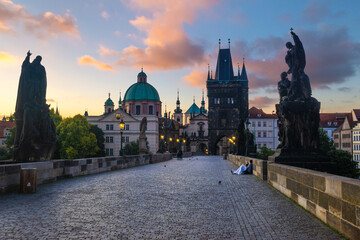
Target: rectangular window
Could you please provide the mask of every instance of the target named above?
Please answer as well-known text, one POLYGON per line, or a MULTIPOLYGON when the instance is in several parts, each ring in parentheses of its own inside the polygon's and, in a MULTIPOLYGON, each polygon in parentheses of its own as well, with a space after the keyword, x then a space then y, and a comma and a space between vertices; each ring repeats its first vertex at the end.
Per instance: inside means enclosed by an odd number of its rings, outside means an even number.
POLYGON ((258 131, 258 138, 261 138, 261 133, 262 132, 258 131))
POLYGON ((338 139, 339 137, 339 135, 338 134, 334 134, 334 139, 338 139))
POLYGON ((125 142, 125 138, 124 135, 121 139, 123 143, 125 142))
POLYGON ((231 98, 231 104, 234 104, 234 100, 235 99, 231 98))
POLYGON ((112 148, 108 149, 110 150, 109 153, 110 156, 113 156, 113 149, 112 148))
POLYGON ((109 156, 110 152, 109 154, 109 149, 107 148, 105 149, 106 153, 106 156, 109 156))
POLYGON ((108 143, 109 141, 109 137, 107 135, 105 138, 105 142, 108 143))
POLYGON ((343 143, 342 146, 344 148, 349 148, 350 147, 350 143, 343 143))
POLYGON ((265 120, 263 123, 263 127, 266 127, 267 126, 267 122, 265 120))
POLYGON ((217 104, 220 104, 220 98, 217 98, 217 104))
POLYGON ((106 124, 106 130, 109 130, 110 126, 109 128, 109 124, 106 124))
POLYGON ((214 98, 214 104, 217 104, 217 98, 214 98))
POLYGON ((339 143, 334 143, 335 148, 338 148, 339 147, 339 143))
POLYGON ((252 127, 255 127, 255 122, 256 121, 252 122, 252 127))
POLYGON ((129 124, 126 124, 125 126, 125 130, 129 130, 129 124))
POLYGON ((111 136, 109 140, 110 140, 110 143, 113 143, 113 137, 111 136))
POLYGON ((227 103, 230 104, 230 98, 227 98, 227 103))
POLYGON ((258 121, 258 127, 261 127, 261 123, 262 122, 258 121))
POLYGON ((140 115, 140 105, 136 105, 136 115, 140 115))
POLYGON ((113 130, 113 124, 111 124, 109 125, 110 129, 108 130, 113 130))
POLYGON ((153 105, 149 106, 149 115, 153 115, 153 106, 151 106, 153 105))
POLYGON ((126 141, 128 144, 129 140, 129 137, 127 135, 126 137, 126 141))
POLYGON ((350 138, 350 134, 344 134, 343 133, 342 138, 350 138))
POLYGON ((267 147, 267 144, 265 143, 262 145, 265 147, 267 147))
POLYGON ((263 137, 266 138, 267 136, 267 132, 265 130, 263 133, 263 137))

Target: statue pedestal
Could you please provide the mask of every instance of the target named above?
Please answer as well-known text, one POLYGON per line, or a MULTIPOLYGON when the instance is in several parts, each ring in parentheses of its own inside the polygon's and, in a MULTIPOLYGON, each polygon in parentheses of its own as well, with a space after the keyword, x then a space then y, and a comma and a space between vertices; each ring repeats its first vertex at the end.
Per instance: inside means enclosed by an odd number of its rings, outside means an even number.
POLYGON ((146 142, 147 138, 144 136, 140 136, 139 139, 139 154, 143 155, 144 154, 148 154, 148 151, 146 147, 146 142))
POLYGON ((279 138, 282 143, 280 151, 277 151, 278 155, 273 158, 275 162, 309 169, 330 172, 332 169, 332 165, 327 157, 318 150, 319 142, 319 123, 320 119, 319 115, 320 107, 320 103, 314 98, 311 97, 305 100, 290 101, 287 98, 276 105, 277 114, 280 120, 279 129, 279 138))

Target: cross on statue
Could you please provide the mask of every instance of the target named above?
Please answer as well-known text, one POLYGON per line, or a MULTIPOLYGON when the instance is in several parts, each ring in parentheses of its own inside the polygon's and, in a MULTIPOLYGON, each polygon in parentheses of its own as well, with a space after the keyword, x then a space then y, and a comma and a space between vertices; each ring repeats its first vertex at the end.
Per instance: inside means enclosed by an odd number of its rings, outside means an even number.
POLYGON ((292 32, 294 30, 291 26, 290 31, 292 32))

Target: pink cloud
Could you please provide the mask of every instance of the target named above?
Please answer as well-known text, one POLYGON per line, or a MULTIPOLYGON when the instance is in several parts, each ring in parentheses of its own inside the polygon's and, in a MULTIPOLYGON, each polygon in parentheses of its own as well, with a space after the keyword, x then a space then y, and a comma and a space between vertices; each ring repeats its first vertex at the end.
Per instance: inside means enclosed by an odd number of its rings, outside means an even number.
POLYGON ((101 15, 104 19, 109 19, 110 17, 109 13, 105 11, 103 11, 102 10, 101 15))
POLYGON ((191 86, 195 86, 204 87, 206 86, 207 72, 203 72, 196 70, 194 70, 188 75, 184 77, 183 78, 184 81, 191 86))
POLYGON ((38 38, 45 39, 51 37, 56 37, 60 34, 67 34, 71 36, 76 38, 80 38, 80 35, 74 19, 68 12, 63 15, 58 15, 51 12, 46 12, 43 14, 35 16, 29 13, 23 6, 15 4, 10 0, 0 0, 0 32, 15 32, 12 26, 15 25, 21 24, 28 33, 32 34, 38 38))
POLYGON ((278 100, 278 99, 266 97, 255 96, 254 98, 249 100, 249 104, 250 106, 254 106, 258 108, 266 108, 273 107, 276 102, 277 104, 278 100))
POLYGON ((120 51, 113 51, 111 55, 119 57, 117 64, 119 66, 132 66, 137 68, 144 67, 149 70, 155 70, 159 69, 164 70, 184 67, 198 65, 206 61, 206 57, 204 51, 203 46, 193 42, 185 32, 184 27, 185 23, 190 24, 195 20, 198 10, 211 7, 218 1, 214 0, 209 1, 205 0, 199 0, 195 1, 189 0, 184 0, 180 1, 176 0, 153 0, 148 1, 132 0, 127 2, 129 7, 136 9, 140 12, 148 13, 146 16, 138 16, 133 20, 128 21, 140 32, 145 33, 146 37, 142 39, 145 48, 132 45, 120 51))
POLYGON ((110 71, 116 72, 115 71, 115 70, 111 65, 107 64, 104 63, 97 60, 96 60, 90 56, 86 55, 81 57, 78 60, 78 64, 81 65, 88 65, 93 66, 101 70, 110 71))

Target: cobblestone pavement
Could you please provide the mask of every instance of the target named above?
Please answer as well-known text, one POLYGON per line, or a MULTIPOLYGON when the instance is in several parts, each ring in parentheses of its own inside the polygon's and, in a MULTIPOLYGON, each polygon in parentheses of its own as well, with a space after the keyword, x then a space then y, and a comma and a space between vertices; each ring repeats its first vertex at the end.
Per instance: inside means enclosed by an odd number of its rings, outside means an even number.
POLYGON ((236 166, 218 157, 210 156, 206 157, 194 157, 181 160, 173 160, 166 162, 100 174, 64 180, 49 184, 38 186, 37 193, 32 195, 11 194, 0 196, 0 239, 341 239, 341 237, 267 184, 252 175, 231 175, 230 170, 236 166))

